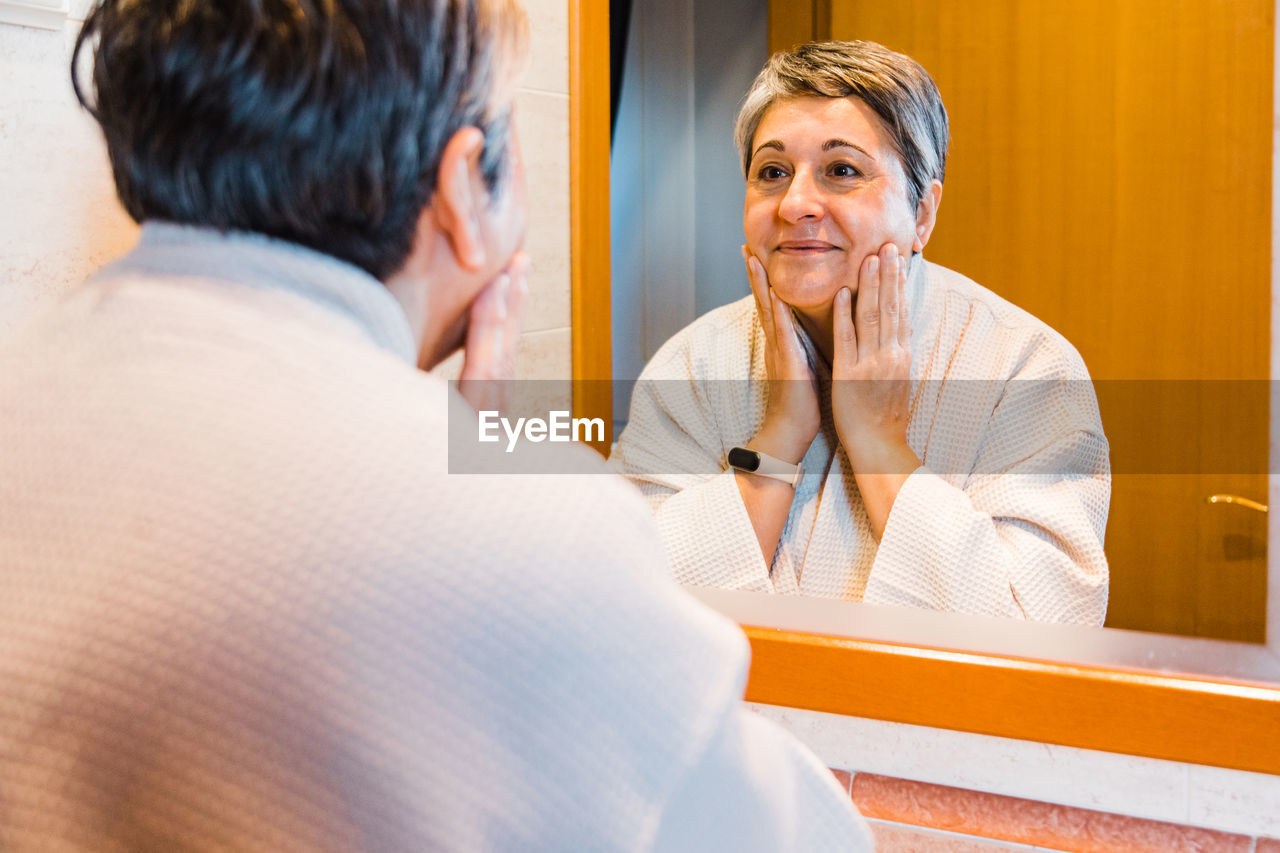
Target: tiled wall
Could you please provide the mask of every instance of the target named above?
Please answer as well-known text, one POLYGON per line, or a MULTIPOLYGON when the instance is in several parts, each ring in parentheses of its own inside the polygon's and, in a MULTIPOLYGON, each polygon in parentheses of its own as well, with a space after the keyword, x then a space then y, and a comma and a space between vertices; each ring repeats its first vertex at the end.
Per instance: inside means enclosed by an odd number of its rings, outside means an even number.
POLYGON ((76 284, 104 262, 126 251, 136 237, 136 228, 118 204, 97 125, 76 105, 69 82, 68 61, 79 22, 71 19, 60 32, 0 24, 0 304, 0 336, 5 335, 54 298, 76 284))
POLYGON ((752 709, 792 732, 832 768, 872 827, 881 853, 959 853, 1020 850, 1280 852, 1280 777, 980 735, 754 704, 752 709))
MULTIPOLYGON (((532 263, 524 325, 517 361, 517 379, 568 379, 570 375, 570 184, 568 66, 568 0, 524 0, 530 22, 531 52, 528 70, 516 95, 516 124, 521 142, 528 185, 529 229, 525 247, 532 263)), ((442 375, 455 377, 462 363, 458 355, 436 369, 442 375)))
POLYGON ((1151 820, 866 773, 835 772, 848 789, 855 804, 870 824, 880 853, 892 853, 1042 850, 1153 853, 1253 853, 1257 850, 1280 849, 1280 841, 1167 822, 1151 820))
MULTIPOLYGON (((60 32, 0 24, 0 215, 0 338, 105 262, 125 252, 136 239, 137 229, 116 200, 102 141, 95 124, 76 104, 69 84, 68 63, 75 36, 90 0, 71 0, 72 15, 60 32)), ((528 0, 532 48, 528 72, 517 95, 517 126, 522 140, 531 208, 527 249, 531 255, 532 271, 519 366, 520 375, 530 378, 565 378, 569 376, 570 316, 567 2, 563 0, 528 0)), ((443 370, 457 370, 456 362, 443 370)))

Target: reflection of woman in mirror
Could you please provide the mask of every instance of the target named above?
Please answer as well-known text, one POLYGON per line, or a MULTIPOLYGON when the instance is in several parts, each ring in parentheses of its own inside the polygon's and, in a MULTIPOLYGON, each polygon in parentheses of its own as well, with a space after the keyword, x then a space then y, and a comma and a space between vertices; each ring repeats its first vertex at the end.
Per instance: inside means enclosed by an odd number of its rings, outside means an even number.
POLYGON ((1106 610, 1108 571, 1102 544, 1109 498, 1108 450, 1085 365, 1072 345, 1043 323, 958 273, 925 261, 920 254, 932 234, 941 198, 948 134, 947 116, 932 78, 912 59, 868 42, 811 44, 773 57, 757 78, 740 111, 735 134, 747 179, 743 251, 753 295, 708 313, 669 340, 646 367, 632 401, 631 418, 612 459, 615 467, 638 483, 652 505, 678 579, 689 584, 818 596, 1041 620, 1101 624, 1106 610))

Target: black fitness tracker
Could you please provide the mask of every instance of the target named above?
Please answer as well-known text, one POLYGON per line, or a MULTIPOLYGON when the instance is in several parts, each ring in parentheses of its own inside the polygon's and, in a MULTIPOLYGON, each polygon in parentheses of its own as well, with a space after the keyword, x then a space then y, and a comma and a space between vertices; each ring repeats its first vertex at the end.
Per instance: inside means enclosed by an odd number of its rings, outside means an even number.
POLYGON ((803 465, 793 464, 749 448, 737 446, 730 449, 727 455, 727 462, 734 469, 778 480, 789 484, 794 488, 798 485, 803 475, 803 465))

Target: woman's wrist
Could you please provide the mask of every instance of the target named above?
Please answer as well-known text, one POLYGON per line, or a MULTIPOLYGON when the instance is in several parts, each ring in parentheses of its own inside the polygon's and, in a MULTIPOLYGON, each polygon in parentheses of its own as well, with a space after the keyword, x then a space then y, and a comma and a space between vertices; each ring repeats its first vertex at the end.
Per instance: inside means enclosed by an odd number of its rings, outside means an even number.
POLYGON ((923 463, 907 443, 905 436, 883 434, 872 431, 853 433, 847 431, 838 435, 854 474, 895 474, 908 475, 923 463))
POLYGON ((812 431, 788 426, 779 426, 768 424, 744 446, 792 464, 800 463, 816 435, 816 430, 812 431))
POLYGON ((888 436, 871 432, 858 436, 841 434, 840 439, 847 456, 875 538, 879 542, 883 537, 891 511, 902 488, 910 477, 923 463, 907 443, 904 436, 888 436))

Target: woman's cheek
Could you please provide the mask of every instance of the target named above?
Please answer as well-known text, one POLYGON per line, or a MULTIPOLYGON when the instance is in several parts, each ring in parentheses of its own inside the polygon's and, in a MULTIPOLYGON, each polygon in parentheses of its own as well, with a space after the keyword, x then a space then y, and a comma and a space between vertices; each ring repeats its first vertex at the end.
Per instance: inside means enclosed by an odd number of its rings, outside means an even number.
POLYGON ((767 228, 762 228, 748 210, 748 214, 744 219, 744 232, 745 242, 750 252, 757 257, 763 260, 766 256, 766 242, 767 228))

